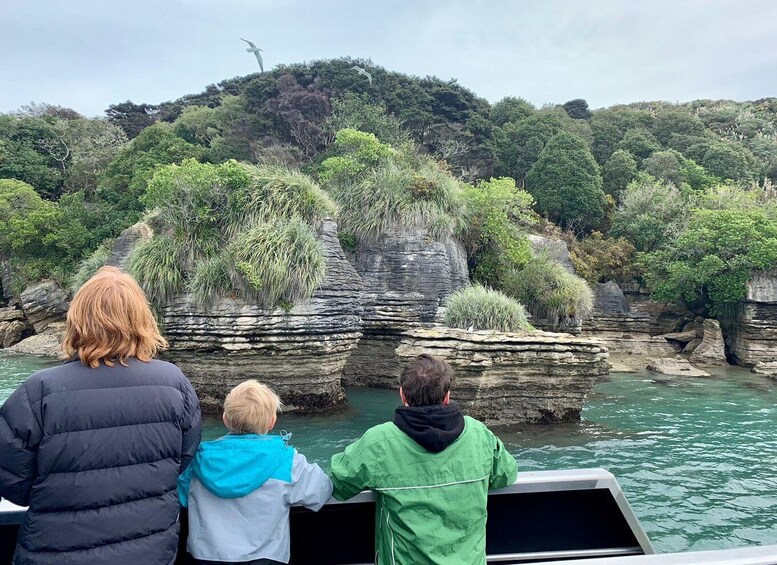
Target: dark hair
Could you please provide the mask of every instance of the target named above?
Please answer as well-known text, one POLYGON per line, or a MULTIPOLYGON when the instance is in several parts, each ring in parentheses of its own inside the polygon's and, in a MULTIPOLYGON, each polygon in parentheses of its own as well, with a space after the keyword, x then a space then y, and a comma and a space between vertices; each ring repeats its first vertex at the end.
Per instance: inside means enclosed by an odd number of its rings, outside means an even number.
POLYGON ((408 406, 427 406, 441 404, 449 391, 452 383, 453 371, 450 365, 442 359, 426 354, 422 354, 404 367, 400 376, 399 383, 408 406))

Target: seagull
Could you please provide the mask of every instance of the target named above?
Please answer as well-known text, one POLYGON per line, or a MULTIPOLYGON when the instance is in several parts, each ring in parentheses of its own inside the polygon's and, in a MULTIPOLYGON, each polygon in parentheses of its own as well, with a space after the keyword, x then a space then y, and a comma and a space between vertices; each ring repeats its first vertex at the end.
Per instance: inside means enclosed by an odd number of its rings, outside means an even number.
POLYGON ((262 50, 256 47, 255 44, 250 41, 240 38, 243 42, 244 41, 250 45, 250 48, 246 48, 246 52, 253 53, 256 57, 260 67, 261 72, 264 72, 263 65, 263 61, 260 53, 262 50))
POLYGON ((358 66, 354 66, 350 69, 355 70, 359 73, 358 74, 365 76, 368 80, 371 87, 372 85, 372 75, 363 68, 358 66))

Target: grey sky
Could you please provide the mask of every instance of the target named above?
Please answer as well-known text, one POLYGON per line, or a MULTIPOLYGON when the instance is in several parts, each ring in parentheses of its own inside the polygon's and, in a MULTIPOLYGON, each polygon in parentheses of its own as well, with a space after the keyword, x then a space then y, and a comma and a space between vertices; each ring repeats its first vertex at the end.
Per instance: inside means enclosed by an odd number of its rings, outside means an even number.
POLYGON ((777 50, 774 46, 777 3, 773 0, 448 0, 0 0, 0 112, 9 112, 31 101, 68 105, 88 115, 99 115, 109 104, 126 100, 155 103, 202 90, 209 83, 257 71, 256 60, 239 37, 250 39, 264 50, 265 70, 279 64, 347 55, 369 59, 389 70, 454 79, 493 102, 507 95, 523 97, 536 104, 560 103, 573 98, 586 98, 592 107, 644 100, 683 101, 700 98, 754 99, 777 95, 777 50))

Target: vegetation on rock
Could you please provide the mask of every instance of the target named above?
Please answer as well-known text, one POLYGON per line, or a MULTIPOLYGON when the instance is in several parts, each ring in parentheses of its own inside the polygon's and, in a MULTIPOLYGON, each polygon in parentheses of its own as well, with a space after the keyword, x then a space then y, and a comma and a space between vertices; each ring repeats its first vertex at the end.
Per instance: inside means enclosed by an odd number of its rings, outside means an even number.
POLYGON ((445 324, 450 327, 478 330, 490 330, 506 332, 530 331, 534 329, 528 321, 523 305, 499 292, 478 284, 474 284, 457 292, 449 297, 445 305, 445 324))

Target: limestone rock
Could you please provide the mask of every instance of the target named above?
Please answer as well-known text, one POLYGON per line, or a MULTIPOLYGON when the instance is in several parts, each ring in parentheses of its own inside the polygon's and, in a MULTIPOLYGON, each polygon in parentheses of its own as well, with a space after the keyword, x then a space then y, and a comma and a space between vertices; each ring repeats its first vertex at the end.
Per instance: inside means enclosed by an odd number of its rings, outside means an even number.
POLYGON ((725 344, 719 322, 713 319, 705 319, 703 326, 703 338, 702 343, 695 348, 690 357, 690 362, 705 365, 723 365, 727 364, 725 353, 725 344))
POLYGON ((394 387, 399 368, 399 360, 394 352, 400 341, 403 330, 432 324, 439 321, 441 309, 449 295, 470 284, 465 250, 459 242, 449 238, 438 240, 431 238, 424 229, 401 231, 393 228, 374 240, 360 241, 352 261, 363 282, 361 295, 363 335, 356 350, 348 360, 343 375, 346 384, 363 386, 394 387))
POLYGON ((603 341, 611 353, 630 355, 641 355, 664 356, 673 355, 681 350, 681 343, 675 341, 669 342, 660 334, 674 333, 694 317, 690 313, 676 306, 650 300, 639 287, 629 288, 626 293, 613 281, 597 284, 594 289, 595 296, 594 309, 592 316, 585 320, 582 327, 584 336, 590 336, 603 341))
POLYGON ((668 341, 676 341, 682 344, 685 344, 697 338, 697 333, 695 329, 691 330, 666 334, 659 336, 668 341))
POLYGON ((68 307, 68 294, 56 281, 45 281, 33 285, 25 289, 20 296, 21 307, 27 319, 38 334, 43 333, 51 325, 57 323, 64 323, 68 307))
POLYGON ((569 273, 576 274, 570 257, 568 247, 566 243, 559 239, 553 239, 534 234, 527 235, 532 251, 536 254, 544 253, 548 255, 555 261, 562 265, 569 273))
POLYGON ((650 371, 656 373, 675 376, 708 377, 712 375, 691 365, 689 361, 679 358, 661 358, 648 361, 646 368, 650 371))
POLYGON ((701 322, 696 322, 695 320, 686 324, 682 327, 682 332, 686 332, 693 331, 696 333, 697 338, 703 338, 703 318, 701 322))
POLYGON ((752 372, 757 374, 766 375, 777 379, 777 362, 759 362, 752 368, 752 372))
POLYGON ((11 320, 9 321, 0 321, 0 347, 7 348, 21 341, 26 335, 30 335, 32 333, 32 329, 25 321, 19 320, 11 320))
POLYGON ((438 356, 451 364, 454 370, 452 396, 466 413, 491 425, 500 426, 521 423, 546 423, 579 421, 584 400, 599 378, 608 372, 608 352, 600 341, 546 332, 507 333, 484 331, 468 332, 464 330, 440 327, 428 329, 413 329, 406 332, 397 350, 402 365, 424 352, 438 356))
POLYGON ((691 353, 701 344, 703 340, 702 339, 697 337, 686 344, 686 345, 682 351, 685 353, 691 353))
POLYGON ((281 397, 288 410, 314 411, 329 410, 345 404, 345 397, 341 382, 341 374, 346 361, 361 335, 359 294, 361 290, 360 277, 346 259, 338 241, 336 222, 326 219, 317 233, 323 245, 327 265, 325 278, 310 300, 294 305, 288 312, 281 309, 269 310, 239 299, 224 297, 205 309, 198 308, 189 294, 176 297, 163 311, 163 324, 170 347, 164 356, 178 365, 190 379, 196 388, 204 410, 211 412, 220 411, 226 393, 239 382, 253 377, 272 386, 281 397))
POLYGON ((61 334, 54 331, 28 337, 8 348, 5 351, 13 353, 58 358, 61 353, 61 334))
POLYGON ((0 308, 0 322, 21 321, 25 319, 24 312, 16 308, 12 307, 5 308, 0 308))
POLYGON ((125 270, 128 258, 134 248, 138 245, 147 241, 153 237, 153 230, 147 223, 139 222, 124 230, 114 241, 111 255, 105 265, 114 266, 122 270, 125 270))
POLYGON ((777 271, 757 273, 748 284, 746 297, 738 303, 736 311, 732 317, 723 320, 726 336, 726 343, 732 356, 737 364, 747 367, 752 367, 759 363, 777 362, 777 271))

